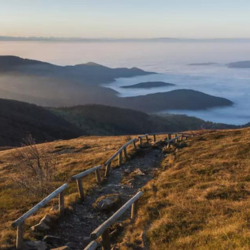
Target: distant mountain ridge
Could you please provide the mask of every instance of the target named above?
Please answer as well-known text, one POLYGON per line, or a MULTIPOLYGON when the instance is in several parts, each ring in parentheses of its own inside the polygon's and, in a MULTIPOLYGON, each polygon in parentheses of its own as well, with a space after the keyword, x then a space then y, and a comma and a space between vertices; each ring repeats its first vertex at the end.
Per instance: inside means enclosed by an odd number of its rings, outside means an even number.
POLYGON ((174 109, 183 110, 202 110, 210 108, 220 107, 224 107, 233 105, 233 102, 225 98, 217 97, 206 94, 198 91, 187 89, 179 89, 171 91, 162 93, 150 94, 142 96, 130 97, 122 98, 121 102, 121 106, 125 106, 131 108, 145 112, 157 112, 163 110, 176 110, 174 109))
POLYGON ((175 84, 168 83, 164 82, 157 81, 153 82, 143 82, 132 85, 124 86, 121 87, 126 89, 135 88, 145 88, 145 89, 149 88, 162 87, 171 86, 175 86, 175 84))
POLYGON ((184 38, 166 37, 144 38, 95 38, 73 37, 68 38, 62 37, 22 37, 4 36, 0 36, 0 41, 21 41, 42 42, 40 41, 47 42, 74 42, 78 43, 83 42, 81 43, 87 42, 85 43, 94 42, 106 43, 109 42, 118 42, 116 43, 123 42, 202 42, 215 42, 219 43, 228 42, 249 42, 250 38, 184 38))
POLYGON ((206 63, 192 63, 187 65, 190 66, 207 66, 216 65, 220 65, 218 63, 212 62, 208 62, 206 63))
POLYGON ((190 110, 205 109, 216 107, 232 105, 232 102, 223 98, 215 97, 196 91, 177 90, 163 93, 158 93, 150 95, 124 98, 119 97, 117 92, 109 88, 103 87, 103 84, 109 83, 114 81, 118 78, 125 77, 144 76, 157 73, 144 71, 135 67, 131 68, 110 68, 94 63, 80 64, 73 66, 60 66, 34 60, 30 60, 12 56, 0 56, 0 98, 5 98, 34 103, 41 106, 59 107, 64 106, 73 106, 91 104, 96 104, 114 106, 133 109, 145 112, 155 112, 172 109, 186 109, 190 110))
POLYGON ((202 126, 208 128, 235 128, 235 126, 209 123, 197 118, 180 115, 167 115, 161 116, 155 115, 151 115, 138 111, 101 105, 88 105, 63 108, 53 108, 47 109, 28 103, 11 100, 0 99, 0 147, 9 146, 20 146, 24 138, 30 134, 35 138, 38 143, 63 139, 69 139, 78 137, 84 135, 118 135, 139 134, 152 132, 173 131, 183 131, 191 129, 200 129, 202 126))
POLYGON ((77 137, 86 133, 75 126, 60 117, 45 109, 36 105, 26 103, 17 101, 11 100, 0 99, 0 146, 20 146, 21 142, 29 133, 35 138, 37 142, 52 141, 58 139, 68 139, 77 137))

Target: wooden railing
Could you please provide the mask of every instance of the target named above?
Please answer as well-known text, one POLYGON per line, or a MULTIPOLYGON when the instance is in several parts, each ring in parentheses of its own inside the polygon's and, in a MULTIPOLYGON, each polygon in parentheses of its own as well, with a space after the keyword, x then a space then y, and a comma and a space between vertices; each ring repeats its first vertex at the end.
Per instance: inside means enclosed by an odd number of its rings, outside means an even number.
POLYGON ((101 244, 95 241, 91 241, 84 249, 85 250, 94 250, 101 246, 101 244))
MULTIPOLYGON (((108 230, 110 226, 114 224, 131 206, 131 219, 134 219, 136 215, 137 209, 137 203, 138 199, 144 194, 140 191, 128 201, 115 213, 108 219, 103 223, 96 229, 91 233, 91 240, 95 240, 101 236, 102 238, 102 242, 101 242, 103 250, 110 250, 110 235, 108 230)), ((95 241, 92 241, 85 249, 85 250, 96 249, 98 246, 95 241)))
POLYGON ((59 195, 59 208, 60 214, 63 214, 64 210, 64 190, 69 186, 67 185, 69 184, 65 183, 40 202, 23 215, 17 219, 17 220, 12 223, 12 227, 17 227, 17 231, 16 246, 17 249, 22 249, 23 245, 23 239, 25 228, 25 220, 33 214, 42 207, 44 206, 55 197, 58 195, 59 195))
POLYGON ((149 142, 149 137, 148 136, 150 135, 146 134, 144 135, 138 136, 140 143, 140 147, 143 143, 143 138, 145 138, 147 143, 149 142))
POLYGON ((97 166, 87 170, 72 177, 71 180, 76 180, 78 188, 80 198, 83 202, 84 198, 84 194, 82 182, 82 179, 88 175, 93 172, 95 172, 96 176, 96 180, 99 185, 101 183, 101 179, 100 172, 101 165, 100 165, 98 166, 97 166))
POLYGON ((133 144, 135 149, 137 149, 136 143, 137 141, 137 139, 135 138, 131 140, 122 146, 107 162, 106 160, 105 166, 106 164, 105 176, 108 177, 110 172, 111 167, 111 163, 118 155, 118 164, 120 167, 122 163, 123 153, 124 151, 124 157, 127 158, 127 147, 131 144, 133 144))
MULTIPOLYGON (((23 246, 23 237, 25 229, 25 220, 50 201, 59 194, 59 210, 62 215, 64 211, 64 191, 69 185, 65 183, 36 205, 26 213, 12 223, 12 227, 17 227, 16 248, 21 250, 23 246)), ((94 240, 98 238, 101 234, 103 239, 103 249, 110 249, 110 244, 109 235, 107 229, 111 225, 131 206, 131 218, 134 218, 136 211, 136 202, 142 194, 142 192, 139 192, 122 207, 112 216, 99 227, 91 234, 91 238, 94 240)), ((92 173, 95 172, 96 176, 96 180, 100 185, 101 181, 100 171, 101 165, 99 165, 76 175, 72 176, 71 180, 75 180, 77 183, 80 199, 84 201, 84 194, 82 182, 83 178, 92 173)), ((112 161, 118 156, 118 165, 121 166, 122 162, 123 154, 124 152, 124 157, 127 158, 127 147, 133 143, 134 149, 138 149, 136 143, 139 139, 134 138, 122 146, 104 165, 106 166, 105 173, 106 178, 109 175, 112 161)), ((139 136, 140 145, 144 144, 143 143, 143 139, 146 138, 146 142, 149 142, 149 136, 153 135, 155 143, 156 141, 156 135, 161 135, 168 134, 166 141, 169 147, 171 143, 173 143, 179 139, 183 140, 183 137, 194 136, 193 134, 180 134, 180 136, 176 133, 153 133, 139 136), (174 134, 174 138, 170 137, 174 134)), ((100 244, 94 241, 92 241, 85 249, 91 250, 92 249, 96 249, 100 244)))

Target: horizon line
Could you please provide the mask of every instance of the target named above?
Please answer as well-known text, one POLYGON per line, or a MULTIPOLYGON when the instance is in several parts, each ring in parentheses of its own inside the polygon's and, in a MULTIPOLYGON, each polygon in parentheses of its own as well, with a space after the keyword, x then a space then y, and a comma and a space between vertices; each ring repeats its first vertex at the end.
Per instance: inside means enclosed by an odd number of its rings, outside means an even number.
POLYGON ((0 36, 0 41, 19 41, 46 42, 250 42, 250 38, 245 38, 241 37, 235 38, 183 38, 167 37, 163 37, 141 38, 112 38, 106 37, 94 38, 72 37, 46 37, 30 36, 26 37, 18 36, 0 36))

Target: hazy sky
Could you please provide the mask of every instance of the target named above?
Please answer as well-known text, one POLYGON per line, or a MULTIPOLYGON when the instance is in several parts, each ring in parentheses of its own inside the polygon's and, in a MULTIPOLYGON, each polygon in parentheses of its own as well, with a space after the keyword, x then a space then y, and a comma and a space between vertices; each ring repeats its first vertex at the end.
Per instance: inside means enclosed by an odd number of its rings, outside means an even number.
POLYGON ((0 0, 0 36, 41 36, 72 37, 94 37, 132 38, 165 37, 208 38, 223 38, 246 37, 250 38, 250 0, 0 0))

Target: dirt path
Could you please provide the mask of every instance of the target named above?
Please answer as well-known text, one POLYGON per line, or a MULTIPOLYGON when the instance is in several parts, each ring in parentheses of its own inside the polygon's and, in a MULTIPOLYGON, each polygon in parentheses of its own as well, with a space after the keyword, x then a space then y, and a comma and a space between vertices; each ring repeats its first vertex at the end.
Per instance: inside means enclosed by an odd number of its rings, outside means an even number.
MULTIPOLYGON (((109 177, 106 183, 97 188, 91 195, 85 197, 85 201, 74 205, 73 208, 73 213, 66 215, 59 221, 57 225, 51 233, 53 236, 57 236, 61 238, 60 247, 68 242, 75 242, 75 248, 73 249, 81 250, 89 243, 90 237, 89 239, 90 233, 113 214, 113 212, 106 213, 100 212, 92 207, 92 205, 96 200, 98 198, 103 195, 116 193, 120 195, 121 199, 121 205, 127 201, 138 192, 138 190, 154 177, 154 171, 158 168, 163 157, 161 150, 148 148, 138 150, 136 156, 118 168, 112 169, 109 177), (139 168, 142 172, 140 174, 139 168)), ((128 211, 125 217, 129 216, 130 211, 128 211)))

